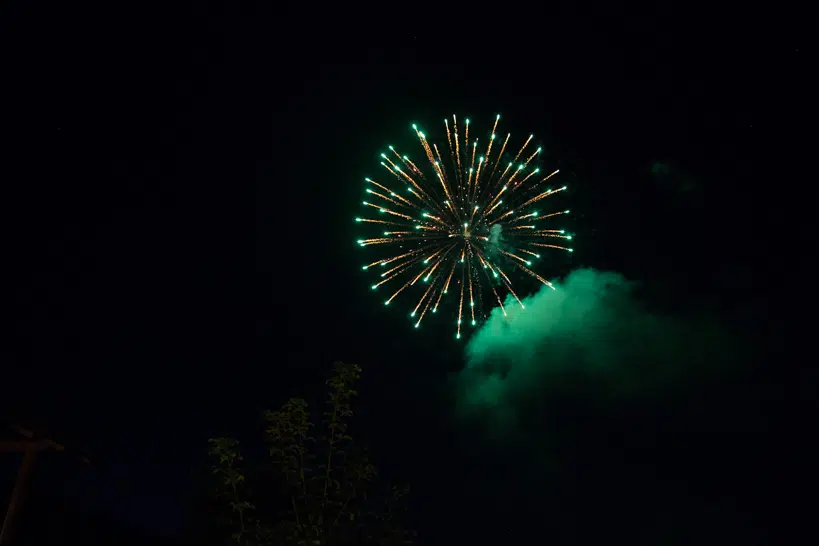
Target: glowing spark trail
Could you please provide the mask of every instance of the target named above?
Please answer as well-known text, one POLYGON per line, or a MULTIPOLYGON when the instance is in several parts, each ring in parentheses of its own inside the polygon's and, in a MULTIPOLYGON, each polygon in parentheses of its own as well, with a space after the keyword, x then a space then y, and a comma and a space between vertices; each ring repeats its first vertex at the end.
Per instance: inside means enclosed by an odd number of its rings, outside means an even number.
POLYGON ((414 326, 418 329, 429 312, 433 314, 453 296, 457 301, 456 337, 461 338, 466 302, 471 327, 484 319, 495 302, 506 316, 503 293, 525 308, 513 286, 513 271, 519 271, 553 289, 553 285, 532 269, 544 248, 572 252, 570 247, 553 243, 573 240, 565 229, 549 229, 548 222, 568 214, 568 210, 544 212, 532 206, 565 191, 566 187, 546 187, 545 183, 559 173, 556 169, 544 177, 537 164, 542 148, 528 148, 535 135, 530 135, 510 159, 506 154, 511 134, 507 133, 502 142, 497 133, 500 115, 496 116, 485 146, 476 138, 470 139, 470 119, 465 119, 459 126, 458 117, 444 120, 448 156, 416 125, 411 126, 430 168, 424 173, 409 156, 391 146, 380 156, 384 177, 365 178, 367 199, 363 204, 371 214, 355 218, 355 222, 376 229, 375 234, 356 240, 360 247, 374 247, 382 256, 360 268, 378 270, 378 280, 370 286, 373 291, 388 287, 389 295, 384 304, 389 305, 405 290, 416 293, 410 308, 414 326), (454 283, 457 295, 446 296, 454 283))

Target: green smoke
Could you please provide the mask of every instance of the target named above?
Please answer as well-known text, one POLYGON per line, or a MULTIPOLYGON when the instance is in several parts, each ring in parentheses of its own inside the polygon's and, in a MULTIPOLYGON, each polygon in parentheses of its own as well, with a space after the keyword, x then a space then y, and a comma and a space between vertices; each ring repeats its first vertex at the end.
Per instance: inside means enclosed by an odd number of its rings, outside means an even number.
POLYGON ((726 332, 713 321, 701 316, 671 316, 651 310, 642 304, 634 292, 635 285, 616 273, 586 269, 573 272, 553 290, 546 287, 524 301, 525 311, 511 298, 505 304, 506 316, 498 307, 466 346, 466 366, 458 378, 460 411, 488 410, 495 418, 510 419, 552 397, 563 396, 567 390, 581 390, 593 398, 615 400, 619 397, 656 392, 697 375, 703 370, 718 371, 733 357, 733 346, 726 332))

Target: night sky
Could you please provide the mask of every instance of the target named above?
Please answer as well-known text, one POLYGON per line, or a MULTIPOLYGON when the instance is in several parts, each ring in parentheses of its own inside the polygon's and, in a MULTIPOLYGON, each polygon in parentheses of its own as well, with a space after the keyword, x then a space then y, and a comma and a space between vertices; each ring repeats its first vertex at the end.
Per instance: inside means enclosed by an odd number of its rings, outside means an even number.
POLYGON ((810 82, 815 61, 796 20, 792 26, 694 19, 677 15, 669 3, 645 7, 638 18, 609 3, 602 18, 555 18, 537 10, 505 13, 502 5, 486 10, 483 23, 401 25, 398 13, 298 13, 238 3, 194 2, 179 6, 40 6, 6 1, 0 11, 2 104, 0 169, 4 266, 3 416, 38 425, 94 456, 91 468, 46 460, 38 483, 60 479, 62 494, 150 533, 177 535, 185 528, 209 436, 230 434, 252 443, 261 411, 295 395, 318 397, 333 360, 356 362, 364 368, 356 429, 385 475, 413 486, 408 523, 419 531, 419 544, 511 543, 518 540, 579 544, 626 540, 633 544, 785 543, 808 530, 815 457, 816 370, 809 344, 815 294, 815 176, 799 165, 809 154, 810 82), (365 177, 378 171, 378 155, 389 143, 410 142, 412 121, 436 131, 453 112, 488 127, 497 112, 513 135, 533 133, 569 187, 575 253, 538 272, 559 281, 577 269, 613 274, 634 284, 603 325, 619 334, 587 335, 556 357, 547 337, 538 338, 525 375, 521 358, 467 358, 448 321, 436 317, 413 330, 407 303, 387 310, 369 289, 355 225, 365 177), (495 407, 470 407, 463 394, 499 366, 518 379, 495 407), (587 350, 608 342, 630 347, 603 370, 583 364, 587 350), (654 345, 668 359, 656 362, 643 348, 654 345), (672 347, 663 336, 672 328, 678 343, 672 347))

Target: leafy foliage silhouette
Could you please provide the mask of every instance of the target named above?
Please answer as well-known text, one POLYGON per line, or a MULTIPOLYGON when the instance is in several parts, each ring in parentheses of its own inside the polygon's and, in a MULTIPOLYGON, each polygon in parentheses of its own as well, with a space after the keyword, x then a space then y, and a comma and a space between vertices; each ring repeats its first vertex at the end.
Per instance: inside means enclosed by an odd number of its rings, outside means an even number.
POLYGON ((352 399, 359 393, 353 388, 362 370, 356 365, 335 362, 332 376, 327 380, 328 394, 323 413, 314 417, 304 399, 292 398, 277 410, 264 412, 264 438, 273 472, 262 472, 248 479, 237 440, 229 438, 210 438, 210 453, 215 463, 213 472, 218 478, 217 496, 229 517, 231 530, 227 543, 238 546, 285 545, 302 546, 384 545, 411 544, 414 534, 401 527, 397 518, 403 510, 402 502, 410 489, 394 487, 384 494, 377 494, 376 480, 377 470, 348 433, 349 422, 353 416, 352 399))

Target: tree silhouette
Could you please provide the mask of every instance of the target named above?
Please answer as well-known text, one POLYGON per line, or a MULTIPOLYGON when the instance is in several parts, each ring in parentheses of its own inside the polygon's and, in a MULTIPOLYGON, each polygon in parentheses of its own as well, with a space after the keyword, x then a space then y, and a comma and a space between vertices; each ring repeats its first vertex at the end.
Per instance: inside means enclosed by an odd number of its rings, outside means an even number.
POLYGON ((409 544, 413 534, 399 526, 398 517, 407 488, 393 488, 381 495, 377 494, 376 469, 347 431, 353 413, 351 401, 358 394, 353 388, 362 371, 358 366, 337 362, 327 383, 328 395, 321 417, 314 416, 304 399, 292 398, 277 410, 264 412, 265 429, 264 434, 271 471, 255 474, 253 479, 248 479, 237 439, 215 438, 210 440, 210 452, 216 463, 213 471, 219 482, 218 497, 230 518, 231 532, 227 542, 238 546, 275 544, 299 546, 388 545, 409 544))

